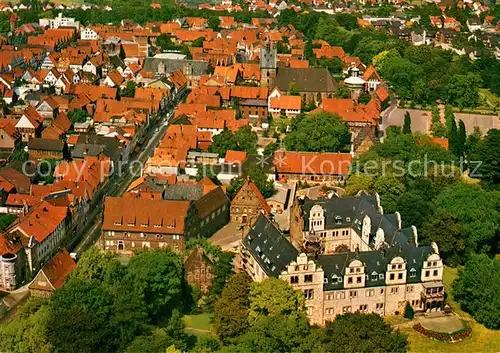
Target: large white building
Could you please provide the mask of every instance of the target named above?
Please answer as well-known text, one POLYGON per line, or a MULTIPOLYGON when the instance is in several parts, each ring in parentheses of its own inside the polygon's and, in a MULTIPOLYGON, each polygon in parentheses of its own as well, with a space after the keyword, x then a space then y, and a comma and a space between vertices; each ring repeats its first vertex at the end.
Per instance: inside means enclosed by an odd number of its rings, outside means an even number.
POLYGON ((392 315, 403 312, 408 302, 415 311, 437 310, 444 305, 443 265, 437 245, 419 247, 416 227, 402 228, 399 214, 384 214, 376 196, 362 196, 316 200, 302 200, 295 205, 291 213, 291 238, 287 240, 269 219, 262 215, 242 241, 242 256, 241 267, 257 282, 269 277, 279 277, 304 294, 308 317, 313 324, 323 325, 340 314, 351 312, 374 313, 382 315, 392 315))
POLYGON ((39 23, 40 27, 47 27, 56 29, 60 27, 74 27, 78 31, 80 27, 80 23, 79 21, 75 21, 75 18, 70 18, 62 17, 62 13, 59 13, 57 17, 53 19, 39 19, 39 23))

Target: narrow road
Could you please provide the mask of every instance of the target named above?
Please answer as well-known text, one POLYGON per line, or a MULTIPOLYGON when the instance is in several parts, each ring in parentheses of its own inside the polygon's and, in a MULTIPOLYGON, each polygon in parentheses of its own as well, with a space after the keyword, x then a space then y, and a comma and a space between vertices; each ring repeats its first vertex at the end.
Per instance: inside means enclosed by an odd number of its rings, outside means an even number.
POLYGON ((164 136, 166 132, 168 120, 173 114, 175 107, 162 114, 162 118, 159 119, 151 129, 152 133, 151 136, 146 136, 148 142, 146 146, 143 146, 141 152, 137 155, 132 155, 129 162, 129 167, 126 172, 120 176, 116 175, 112 175, 104 187, 104 192, 99 196, 99 200, 94 210, 90 211, 86 222, 86 226, 79 232, 83 233, 75 238, 81 239, 70 251, 76 253, 78 257, 87 249, 99 238, 102 221, 102 214, 104 201, 104 197, 109 196, 121 196, 127 189, 133 180, 140 176, 141 171, 146 161, 152 154, 155 148, 164 136))

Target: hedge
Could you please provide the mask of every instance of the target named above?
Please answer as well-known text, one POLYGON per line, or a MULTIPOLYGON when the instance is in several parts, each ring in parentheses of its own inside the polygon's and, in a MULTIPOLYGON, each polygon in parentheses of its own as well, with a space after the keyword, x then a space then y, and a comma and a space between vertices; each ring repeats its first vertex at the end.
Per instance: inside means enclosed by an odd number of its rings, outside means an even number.
POLYGON ((413 329, 422 334, 432 339, 442 341, 453 342, 460 341, 470 336, 472 331, 471 327, 468 322, 462 320, 464 327, 461 329, 451 333, 445 333, 429 330, 424 327, 419 323, 414 325, 413 329))

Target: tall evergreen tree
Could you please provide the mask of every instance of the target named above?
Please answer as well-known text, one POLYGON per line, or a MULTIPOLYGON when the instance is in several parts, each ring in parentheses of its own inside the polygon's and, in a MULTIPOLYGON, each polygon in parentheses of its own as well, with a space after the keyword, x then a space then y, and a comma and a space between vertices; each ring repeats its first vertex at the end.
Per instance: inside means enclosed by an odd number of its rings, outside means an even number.
POLYGON ((457 139, 457 148, 458 156, 462 156, 464 153, 466 149, 466 145, 467 137, 466 130, 464 122, 460 119, 459 124, 457 139))
POLYGON ((404 123, 403 128, 402 130, 404 134, 411 134, 411 117, 409 112, 407 110, 404 117, 404 123))
POLYGON ((432 108, 431 114, 431 127, 432 135, 435 137, 443 137, 447 134, 445 128, 441 122, 440 117, 439 110, 438 108, 435 104, 432 108))

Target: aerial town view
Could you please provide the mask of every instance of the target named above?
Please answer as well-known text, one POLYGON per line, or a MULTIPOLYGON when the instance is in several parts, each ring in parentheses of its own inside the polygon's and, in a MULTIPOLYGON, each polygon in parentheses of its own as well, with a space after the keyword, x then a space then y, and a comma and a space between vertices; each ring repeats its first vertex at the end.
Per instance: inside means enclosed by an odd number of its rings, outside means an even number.
POLYGON ((0 353, 215 353, 500 352, 500 5, 494 0, 14 0, 0 2, 0 353))

